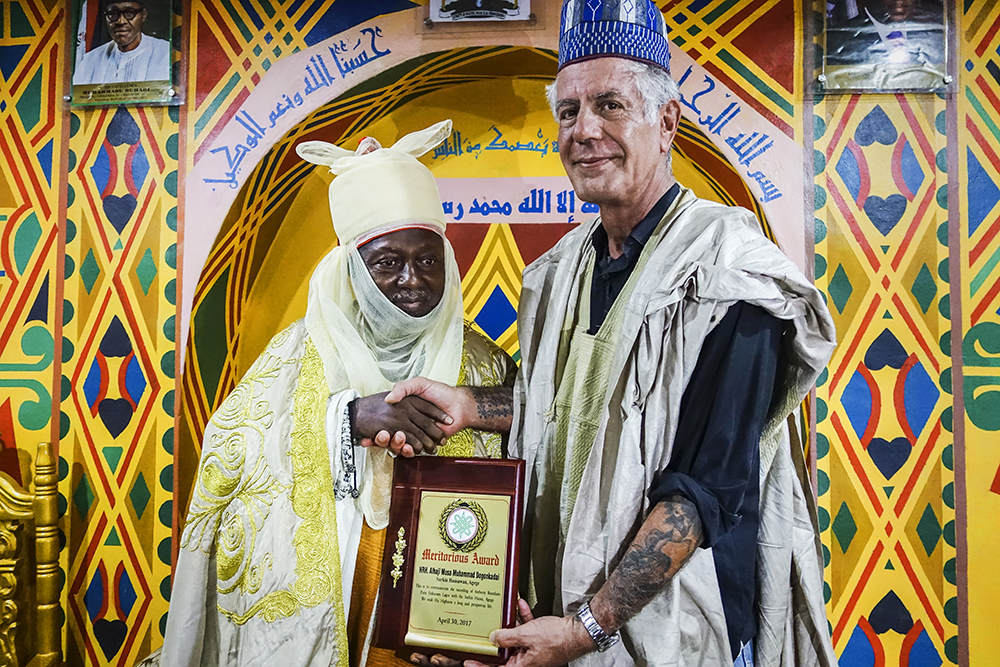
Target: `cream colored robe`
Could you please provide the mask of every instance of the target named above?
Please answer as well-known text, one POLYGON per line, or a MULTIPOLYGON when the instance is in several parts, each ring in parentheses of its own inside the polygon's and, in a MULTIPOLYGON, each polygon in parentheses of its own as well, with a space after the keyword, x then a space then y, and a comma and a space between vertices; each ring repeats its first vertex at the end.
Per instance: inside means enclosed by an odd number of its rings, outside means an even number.
MULTIPOLYGON (((523 544, 530 544, 530 554, 522 562, 523 583, 552 613, 568 615, 602 586, 649 511, 648 496, 656 474, 665 468, 672 454, 681 398, 706 337, 734 302, 743 301, 761 307, 786 323, 776 411, 770 415, 760 445, 760 520, 758 544, 759 630, 755 645, 757 665, 835 665, 824 612, 821 551, 799 443, 792 446, 786 421, 814 383, 836 345, 833 324, 819 292, 763 234, 751 213, 698 199, 686 188, 671 206, 650 241, 654 251, 630 295, 595 443, 588 459, 566 534, 561 535, 557 487, 549 470, 563 464, 548 457, 556 425, 553 406, 560 329, 578 302, 579 276, 592 254, 590 238, 599 221, 581 225, 525 270, 518 320, 522 360, 515 392, 515 414, 511 455, 526 458, 528 498, 523 544)), ((732 665, 713 555, 700 548, 669 585, 622 629, 623 641, 606 653, 591 653, 574 665, 732 665)))
MULTIPOLYGON (((173 667, 279 665, 283 667, 323 667, 348 664, 345 620, 348 614, 355 562, 363 518, 357 501, 349 496, 336 501, 333 482, 342 472, 340 427, 343 407, 359 395, 351 389, 330 395, 320 360, 301 320, 275 337, 213 417, 206 431, 198 475, 181 540, 163 649, 143 664, 173 667)), ((512 379, 515 369, 511 358, 466 325, 463 359, 464 378, 469 385, 496 385, 512 379)), ((499 435, 466 432, 453 437, 452 453, 484 456, 499 445, 499 435), (467 452, 453 451, 455 446, 470 448, 467 452)), ((355 455, 360 481, 367 450, 356 446, 355 455)))

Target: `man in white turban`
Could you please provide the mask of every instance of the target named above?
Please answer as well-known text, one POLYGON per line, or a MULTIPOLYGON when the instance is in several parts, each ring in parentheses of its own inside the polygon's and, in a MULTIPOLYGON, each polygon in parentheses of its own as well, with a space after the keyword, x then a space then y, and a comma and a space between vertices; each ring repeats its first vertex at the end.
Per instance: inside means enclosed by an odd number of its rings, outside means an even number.
MULTIPOLYGON (((392 461, 386 450, 355 445, 385 427, 399 439, 433 449, 442 432, 433 423, 446 417, 423 399, 404 405, 388 405, 382 399, 395 381, 422 374, 450 384, 512 385, 515 369, 512 359, 463 321, 459 271, 447 238, 440 195, 430 171, 417 160, 451 133, 449 120, 383 148, 369 138, 353 153, 319 141, 301 144, 297 151, 306 160, 329 167, 336 176, 330 187, 330 208, 340 244, 322 260, 311 278, 306 316, 275 337, 213 417, 206 431, 199 470, 181 541, 166 633, 159 664, 172 666, 265 664, 298 667, 398 662, 392 653, 369 647, 391 489, 392 461)), ((499 435, 465 431, 452 436, 437 452, 452 456, 502 456, 499 435)))

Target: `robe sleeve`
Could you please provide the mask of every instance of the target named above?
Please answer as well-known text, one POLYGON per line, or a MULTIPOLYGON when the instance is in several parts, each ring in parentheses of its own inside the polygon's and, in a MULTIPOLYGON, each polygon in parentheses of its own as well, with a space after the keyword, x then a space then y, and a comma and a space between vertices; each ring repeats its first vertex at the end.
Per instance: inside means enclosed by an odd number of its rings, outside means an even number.
POLYGON ((704 537, 702 547, 709 548, 741 521, 740 511, 748 483, 758 484, 758 445, 772 396, 782 332, 782 322, 758 307, 737 301, 706 338, 693 373, 682 397, 680 415, 672 457, 650 491, 650 507, 672 495, 680 495, 695 504, 701 520, 704 537))

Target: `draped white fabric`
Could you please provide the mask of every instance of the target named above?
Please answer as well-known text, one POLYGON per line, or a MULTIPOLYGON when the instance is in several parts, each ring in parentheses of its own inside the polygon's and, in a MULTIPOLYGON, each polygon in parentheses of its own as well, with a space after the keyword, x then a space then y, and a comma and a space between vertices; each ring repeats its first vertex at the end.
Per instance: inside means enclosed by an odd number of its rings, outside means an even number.
MULTIPOLYGON (((355 152, 321 142, 307 142, 296 148, 300 156, 311 162, 327 166, 337 175, 330 187, 331 214, 341 244, 325 256, 311 277, 305 324, 323 362, 326 379, 332 394, 350 388, 365 396, 389 390, 394 382, 420 375, 449 384, 456 384, 461 361, 463 318, 460 275, 452 247, 444 235, 443 207, 432 174, 417 159, 449 135, 452 122, 444 121, 424 130, 407 135, 390 148, 382 148, 374 139, 366 138, 355 152), (444 295, 435 309, 423 317, 412 317, 391 303, 375 284, 356 247, 376 235, 414 227, 432 230, 442 236, 446 276, 444 295)), ((391 489, 391 460, 385 449, 369 449, 367 471, 361 481, 361 503, 370 527, 377 529, 387 526, 389 496, 391 489)))
MULTIPOLYGON (((650 241, 654 250, 630 294, 595 440, 581 477, 577 501, 563 533, 558 500, 562 482, 554 472, 564 463, 552 455, 557 430, 553 405, 560 369, 559 347, 564 322, 579 301, 580 275, 597 221, 581 225, 525 270, 517 320, 522 354, 509 454, 525 458, 528 494, 522 540, 529 543, 529 594, 566 616, 605 583, 648 510, 648 497, 658 472, 666 468, 673 452, 682 395, 696 363, 704 340, 732 303, 741 301, 760 307, 785 323, 782 371, 775 383, 781 399, 774 402, 761 442, 760 530, 758 544, 759 632, 754 655, 762 665, 837 665, 826 628, 818 534, 807 503, 801 449, 791 445, 786 419, 820 375, 836 343, 833 323, 818 291, 761 231, 751 213, 701 200, 684 188, 650 241)), ((608 667, 635 664, 681 667, 731 664, 725 617, 711 549, 699 549, 667 586, 622 628, 623 641, 605 653, 592 653, 572 663, 581 667, 608 667)))
MULTIPOLYGON (((446 269, 445 289, 441 301, 431 313, 419 318, 410 316, 391 303, 374 283, 354 243, 333 249, 322 261, 312 276, 305 324, 322 360, 328 385, 334 393, 350 388, 365 396, 389 390, 394 382, 419 375, 450 384, 456 384, 461 360, 463 320, 459 271, 450 242, 443 238, 446 269)), ((385 449, 365 449, 369 464, 361 481, 361 502, 368 524, 375 529, 385 528, 388 521, 388 503, 391 490, 391 460, 385 449)))

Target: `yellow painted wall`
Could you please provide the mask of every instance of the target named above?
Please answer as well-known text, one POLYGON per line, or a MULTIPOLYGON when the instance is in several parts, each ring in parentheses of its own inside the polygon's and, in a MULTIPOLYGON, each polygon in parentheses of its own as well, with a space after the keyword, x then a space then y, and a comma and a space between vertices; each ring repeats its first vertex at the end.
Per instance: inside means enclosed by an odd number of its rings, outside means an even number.
MULTIPOLYGON (((506 51, 489 31, 428 34, 419 21, 420 5, 401 0, 234 3, 197 0, 175 17, 183 107, 72 108, 67 104, 71 7, 63 0, 3 0, 0 57, 0 439, 25 463, 40 439, 59 443, 67 663, 128 665, 161 643, 183 468, 176 468, 177 445, 255 355, 270 326, 294 319, 303 299, 302 279, 333 239, 321 210, 313 215, 306 203, 325 198, 323 177, 301 179, 298 202, 278 217, 302 219, 300 228, 277 224, 260 236, 270 211, 247 186, 219 237, 193 304, 233 309, 238 327, 203 334, 206 351, 221 341, 223 358, 192 361, 203 394, 195 401, 180 380, 181 272, 201 222, 184 179, 213 156, 206 151, 250 94, 274 79, 283 59, 383 13, 413 34, 409 48, 429 63, 444 64, 451 52, 447 86, 429 67, 359 76, 349 109, 332 100, 323 110, 345 120, 324 130, 353 138, 353 128, 390 137, 448 112, 475 143, 488 138, 491 123, 507 135, 552 126, 539 91, 551 73, 555 23, 544 10, 538 23, 515 31, 521 50, 506 51), (243 316, 263 307, 271 314, 265 327, 243 316), (305 256, 268 250, 296 246, 313 239, 305 256), (365 84, 383 94, 366 100, 365 84), (292 262, 297 280, 283 280, 292 262), (473 61, 495 63, 474 72, 473 61)), ((989 664, 1000 648, 993 620, 1000 479, 1000 213, 1000 7, 986 0, 955 3, 956 81, 950 94, 808 97, 804 33, 814 16, 793 0, 661 2, 676 47, 799 146, 805 204, 801 216, 818 283, 831 304, 841 342, 817 390, 817 484, 827 559, 828 613, 841 665, 989 664), (903 193, 891 167, 902 136, 910 147, 905 212, 891 225, 859 205, 841 165, 845 152, 869 165, 869 199, 903 193), (887 124, 896 132, 889 144, 860 142, 867 126, 887 124)), ((500 224, 490 230, 466 277, 468 315, 477 317, 495 286, 513 300, 524 238, 500 224)), ((555 157, 514 153, 482 170, 469 154, 430 164, 438 176, 559 176, 555 157)), ((683 159, 677 163, 682 180, 708 193, 709 180, 683 159)), ((261 163, 278 170, 286 154, 261 163)), ((511 328, 499 336, 514 345, 511 328)))

